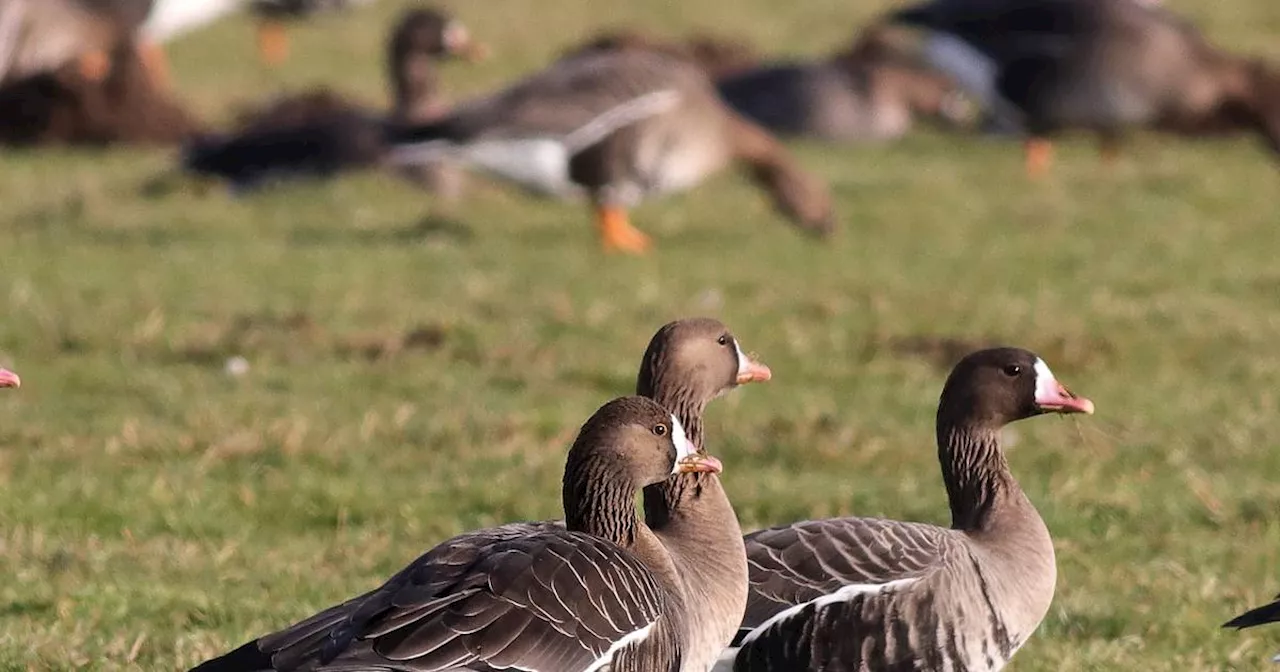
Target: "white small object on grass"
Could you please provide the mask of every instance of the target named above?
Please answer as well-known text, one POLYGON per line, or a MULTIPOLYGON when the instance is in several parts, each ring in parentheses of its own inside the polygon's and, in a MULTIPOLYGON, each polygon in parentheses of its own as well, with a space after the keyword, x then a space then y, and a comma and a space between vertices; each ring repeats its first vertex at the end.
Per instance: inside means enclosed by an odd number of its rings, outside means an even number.
POLYGON ((240 377, 248 373, 250 369, 250 365, 247 359, 241 356, 235 356, 228 359, 224 366, 225 373, 233 377, 240 377))

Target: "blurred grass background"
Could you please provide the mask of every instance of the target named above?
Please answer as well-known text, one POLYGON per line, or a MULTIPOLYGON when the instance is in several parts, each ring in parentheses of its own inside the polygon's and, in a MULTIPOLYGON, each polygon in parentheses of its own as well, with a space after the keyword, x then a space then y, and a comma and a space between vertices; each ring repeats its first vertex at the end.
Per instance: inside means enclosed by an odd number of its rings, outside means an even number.
MULTIPOLYGON (((168 151, 6 153, 0 163, 0 361, 23 375, 24 388, 0 396, 0 578, 0 669, 180 669, 371 587, 447 536, 483 525, 556 516, 562 456, 579 424, 604 400, 630 391, 646 340, 664 321, 693 314, 719 315, 775 372, 774 382, 737 391, 711 408, 708 447, 726 462, 725 484, 747 529, 807 517, 861 513, 947 523, 932 434, 934 404, 952 354, 987 343, 1021 344, 1042 354, 1063 381, 1098 404, 1097 417, 1025 421, 1010 432, 1012 466, 1056 537, 1060 582, 1051 615, 1011 666, 1016 670, 1261 670, 1280 644, 1280 628, 1239 634, 1216 626, 1280 590, 1280 281, 1276 167, 1253 140, 1197 143, 1135 137, 1118 166, 1103 168, 1088 140, 1066 142, 1050 179, 1027 183, 1014 142, 923 133, 891 146, 795 149, 806 166, 831 180, 844 229, 827 245, 792 232, 743 179, 730 176, 635 211, 634 222, 655 237, 657 252, 643 259, 602 257, 582 206, 532 200, 476 182, 452 219, 437 218, 430 198, 389 178, 366 175, 235 199, 219 190, 142 197, 141 185, 172 162, 168 151), (248 361, 248 374, 230 377, 223 368, 233 356, 248 361)), ((443 80, 455 99, 489 90, 544 63, 597 28, 631 24, 673 34, 707 28, 785 55, 817 55, 842 45, 886 2, 492 0, 444 3, 496 52, 484 65, 447 64, 443 80)), ((180 93, 208 118, 225 118, 234 104, 321 82, 381 104, 383 32, 406 3, 385 0, 372 9, 295 28, 294 57, 278 72, 257 66, 248 19, 229 20, 169 48, 180 93)), ((1172 1, 1221 43, 1280 61, 1280 7, 1271 0, 1172 1)))

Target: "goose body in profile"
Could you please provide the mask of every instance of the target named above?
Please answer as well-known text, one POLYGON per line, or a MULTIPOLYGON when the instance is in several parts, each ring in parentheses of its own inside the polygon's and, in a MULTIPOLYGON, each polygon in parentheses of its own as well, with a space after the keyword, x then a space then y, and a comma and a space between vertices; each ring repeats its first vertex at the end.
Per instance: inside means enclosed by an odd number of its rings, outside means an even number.
MULTIPOLYGON (((377 166, 386 153, 385 128, 387 124, 425 123, 443 115, 448 108, 439 88, 435 62, 457 56, 477 58, 487 50, 472 39, 463 23, 435 9, 420 8, 407 11, 397 22, 387 39, 386 64, 392 102, 389 111, 372 110, 326 88, 286 96, 247 116, 239 129, 225 136, 208 136, 189 143, 184 152, 183 167, 190 172, 222 178, 241 190, 257 187, 268 181, 300 177, 326 177, 350 170, 377 166)), ((407 176, 434 191, 451 183, 447 168, 407 176)))
POLYGON ((893 140, 911 131, 917 119, 938 119, 950 124, 964 121, 964 102, 952 80, 903 54, 873 29, 848 48, 820 61, 771 63, 717 78, 717 89, 728 104, 741 114, 778 135, 809 137, 830 142, 869 142, 893 140))
POLYGON ((464 534, 433 548, 378 589, 196 667, 197 672, 279 670, 406 670, 450 672, 516 669, 532 672, 647 672, 683 670, 684 623, 702 617, 697 605, 685 599, 672 553, 636 514, 634 500, 640 488, 664 481, 670 474, 720 471, 720 461, 697 452, 685 437, 679 421, 652 400, 626 396, 602 406, 584 425, 567 458, 563 486, 565 527, 546 526, 536 529, 497 528, 464 534))
POLYGON ((1000 444, 1000 429, 1007 423, 1045 413, 1092 413, 1092 402, 1067 392, 1040 358, 1022 349, 1002 348, 971 353, 955 366, 941 393, 936 421, 938 452, 951 509, 951 528, 872 518, 841 518, 800 522, 751 533, 745 538, 751 585, 747 610, 738 638, 715 667, 715 672, 911 670, 999 670, 1032 634, 1051 605, 1056 578, 1053 546, 1046 526, 1010 472, 1000 444))
POLYGON ((1237 131, 1256 132, 1275 151, 1280 153, 1280 75, 1264 64, 1230 54, 1214 47, 1191 25, 1157 3, 1134 0, 936 0, 891 13, 890 21, 930 30, 937 38, 926 41, 926 54, 937 68, 954 75, 972 94, 1027 131, 1026 166, 1032 176, 1046 172, 1051 158, 1050 136, 1072 127, 1098 133, 1105 156, 1113 156, 1126 129, 1142 126, 1191 135, 1237 131))
POLYGON ((650 248, 649 238, 629 223, 628 210, 650 196, 687 189, 732 163, 742 165, 769 194, 778 208, 802 229, 825 235, 833 226, 830 195, 825 184, 801 169, 777 140, 764 130, 727 109, 706 74, 693 63, 651 50, 590 52, 556 62, 547 69, 493 95, 463 104, 437 123, 405 128, 395 134, 394 163, 415 164, 452 159, 520 185, 534 193, 565 198, 587 197, 592 205, 604 248, 638 254, 650 248))

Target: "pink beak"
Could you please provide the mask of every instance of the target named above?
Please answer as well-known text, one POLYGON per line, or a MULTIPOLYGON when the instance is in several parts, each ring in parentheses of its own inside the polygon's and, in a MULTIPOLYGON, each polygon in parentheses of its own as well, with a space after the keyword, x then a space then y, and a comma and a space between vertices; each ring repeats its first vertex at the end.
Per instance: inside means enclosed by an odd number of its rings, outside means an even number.
POLYGON ((17 374, 8 370, 0 368, 0 388, 18 388, 21 384, 21 380, 17 374))
POLYGON ((1035 401, 1040 409, 1047 412, 1064 413, 1075 413, 1094 414, 1094 403, 1086 398, 1075 395, 1059 382, 1054 380, 1042 390, 1037 391, 1035 401))
POLYGON ((772 375, 769 366, 750 358, 746 358, 744 364, 740 366, 737 374, 736 381, 738 385, 754 382, 765 382, 771 380, 772 375))

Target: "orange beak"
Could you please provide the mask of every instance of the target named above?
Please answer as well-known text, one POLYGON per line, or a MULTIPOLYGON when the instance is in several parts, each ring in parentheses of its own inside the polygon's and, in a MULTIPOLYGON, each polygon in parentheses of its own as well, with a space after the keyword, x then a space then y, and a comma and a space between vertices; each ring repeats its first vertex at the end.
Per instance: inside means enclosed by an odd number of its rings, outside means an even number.
POLYGON ((766 365, 752 358, 742 355, 739 358, 739 367, 736 378, 736 383, 740 385, 753 382, 766 382, 770 380, 772 376, 770 368, 766 365))
POLYGON ((21 383, 19 376, 15 373, 6 369, 0 368, 0 388, 16 388, 20 387, 21 383))

